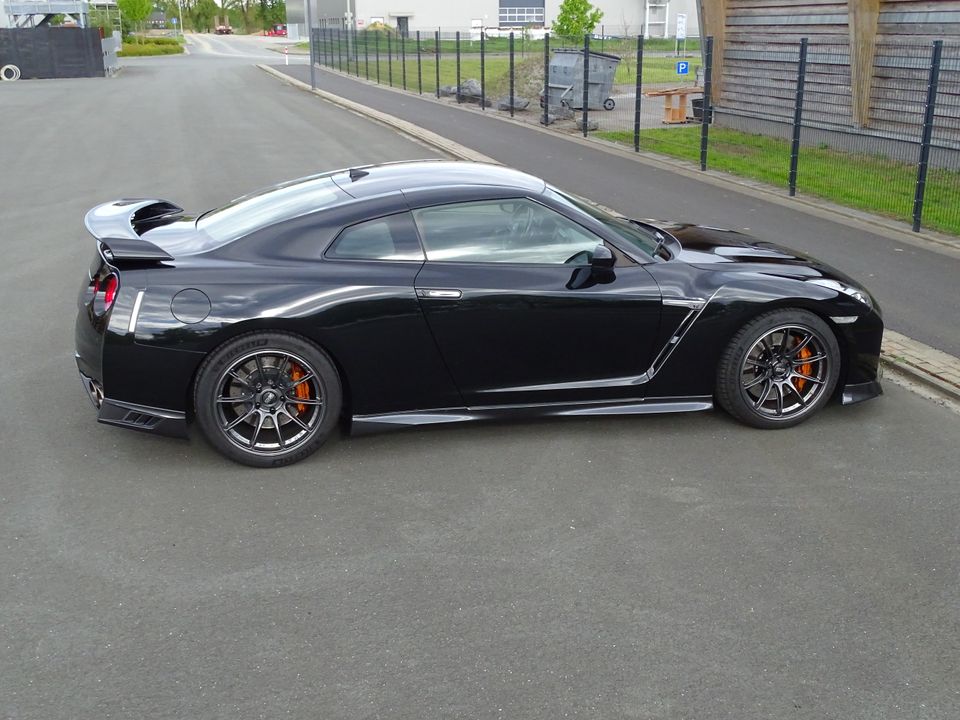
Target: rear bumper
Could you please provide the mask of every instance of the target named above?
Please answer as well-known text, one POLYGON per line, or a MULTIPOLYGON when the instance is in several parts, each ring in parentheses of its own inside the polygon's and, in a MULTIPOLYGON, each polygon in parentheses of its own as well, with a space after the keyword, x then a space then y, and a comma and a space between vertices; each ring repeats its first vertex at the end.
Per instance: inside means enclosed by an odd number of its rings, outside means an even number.
MULTIPOLYGON (((98 422, 139 431, 173 437, 188 438, 186 416, 184 412, 119 401, 104 397, 101 383, 86 374, 80 369, 79 374, 85 390, 92 403, 98 411, 98 422)), ((80 361, 78 356, 78 366, 80 361)))

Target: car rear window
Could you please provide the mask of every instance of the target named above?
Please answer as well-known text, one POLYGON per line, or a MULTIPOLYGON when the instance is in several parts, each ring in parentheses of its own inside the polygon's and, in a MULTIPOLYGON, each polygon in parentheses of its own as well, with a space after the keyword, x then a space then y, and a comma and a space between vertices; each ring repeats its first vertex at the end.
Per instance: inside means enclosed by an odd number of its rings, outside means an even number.
POLYGON ((205 251, 214 249, 236 239, 276 223, 294 218, 350 200, 350 196, 344 193, 328 176, 296 181, 242 197, 220 208, 205 214, 197 220, 197 229, 205 236, 202 247, 194 251, 205 251))

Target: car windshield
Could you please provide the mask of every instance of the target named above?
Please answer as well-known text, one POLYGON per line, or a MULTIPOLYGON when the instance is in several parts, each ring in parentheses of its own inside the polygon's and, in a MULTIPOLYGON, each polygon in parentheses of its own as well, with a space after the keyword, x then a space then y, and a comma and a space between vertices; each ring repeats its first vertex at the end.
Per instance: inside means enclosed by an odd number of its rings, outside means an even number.
POLYGON ((637 224, 622 216, 616 215, 601 208, 589 201, 548 185, 546 191, 551 197, 580 212, 588 215, 604 225, 622 239, 648 256, 655 257, 657 253, 658 239, 651 231, 637 224))
POLYGON ((351 199, 334 182, 329 176, 291 182, 239 198, 220 208, 209 212, 200 217, 197 222, 197 228, 209 238, 205 250, 211 250, 233 240, 278 222, 294 218, 351 199))

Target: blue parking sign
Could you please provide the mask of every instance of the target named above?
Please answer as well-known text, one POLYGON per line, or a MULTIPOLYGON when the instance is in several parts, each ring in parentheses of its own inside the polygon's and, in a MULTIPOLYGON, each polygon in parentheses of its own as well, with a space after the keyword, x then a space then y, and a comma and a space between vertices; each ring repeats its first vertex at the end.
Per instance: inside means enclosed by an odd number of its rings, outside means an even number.
POLYGON ((678 61, 676 64, 676 73, 679 75, 684 75, 689 74, 689 61, 678 61))

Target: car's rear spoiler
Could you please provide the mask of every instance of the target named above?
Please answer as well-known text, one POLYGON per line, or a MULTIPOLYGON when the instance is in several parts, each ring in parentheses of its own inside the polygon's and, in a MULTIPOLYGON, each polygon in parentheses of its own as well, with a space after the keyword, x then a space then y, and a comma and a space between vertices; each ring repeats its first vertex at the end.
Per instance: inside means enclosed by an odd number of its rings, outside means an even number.
POLYGON ((96 206, 85 215, 85 227, 98 242, 102 254, 107 261, 164 261, 174 259, 155 244, 141 238, 144 232, 174 219, 183 212, 181 208, 165 200, 153 199, 124 199, 96 206))

